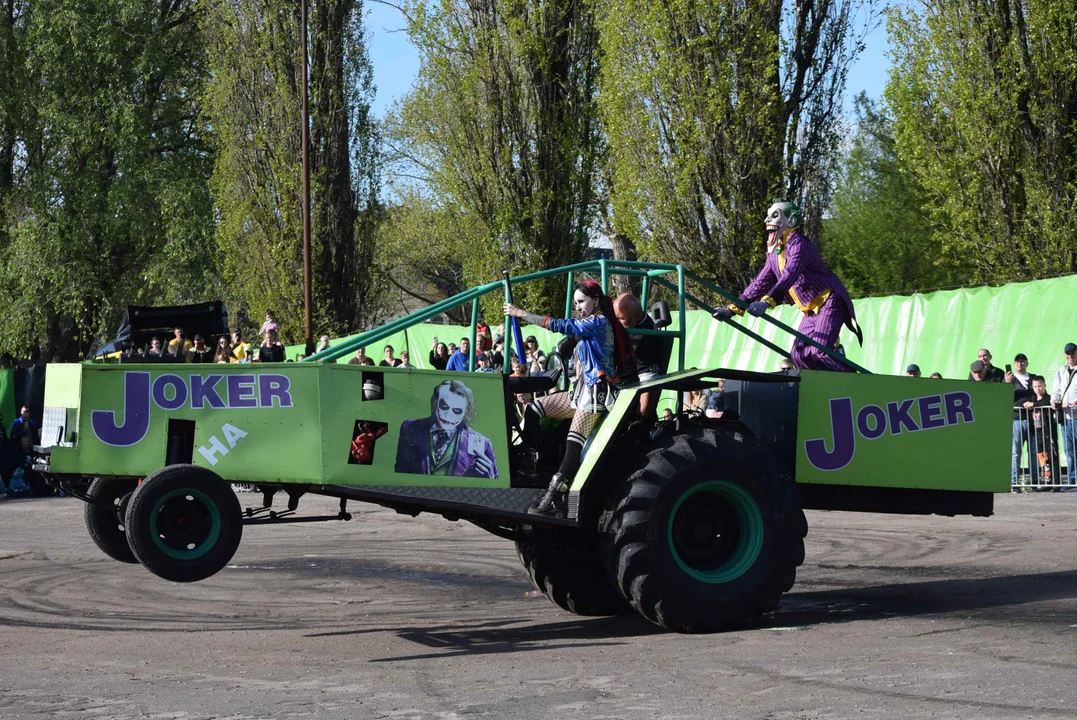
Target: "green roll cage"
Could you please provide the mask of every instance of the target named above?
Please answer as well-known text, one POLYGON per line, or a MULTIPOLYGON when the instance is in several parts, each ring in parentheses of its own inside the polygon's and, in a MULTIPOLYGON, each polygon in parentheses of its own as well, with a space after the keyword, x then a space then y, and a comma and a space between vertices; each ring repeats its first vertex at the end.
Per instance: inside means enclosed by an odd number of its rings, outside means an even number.
MULTIPOLYGON (((520 283, 566 275, 565 317, 571 317, 573 288, 578 273, 598 274, 603 292, 607 292, 609 276, 616 275, 642 278, 641 304, 647 308, 652 282, 676 293, 679 327, 675 330, 627 329, 630 334, 672 336, 679 339, 676 370, 685 370, 686 305, 689 301, 711 314, 716 309, 689 292, 686 286, 688 281, 695 282, 743 309, 747 307, 737 296, 685 269, 683 265, 634 261, 599 259, 532 273, 485 284, 457 294, 361 334, 350 340, 304 358, 300 362, 331 361, 423 322, 439 314, 471 303, 470 339, 471 347, 475 347, 480 299, 490 293, 503 290, 507 302, 512 283, 520 283), (676 274, 676 284, 666 276, 676 274)), ((782 331, 815 347, 857 373, 872 374, 839 353, 816 342, 768 314, 761 317, 782 331)), ((786 358, 790 357, 789 352, 738 322, 726 319, 727 324, 786 358)), ((512 333, 505 332, 506 352, 512 347, 512 333)), ((469 360, 469 370, 474 370, 475 357, 473 352, 469 360)), ((502 369, 506 375, 510 372, 509 362, 502 369)), ((523 357, 522 348, 516 348, 518 357, 523 357)), ((505 315, 505 328, 509 327, 509 317, 505 315)))

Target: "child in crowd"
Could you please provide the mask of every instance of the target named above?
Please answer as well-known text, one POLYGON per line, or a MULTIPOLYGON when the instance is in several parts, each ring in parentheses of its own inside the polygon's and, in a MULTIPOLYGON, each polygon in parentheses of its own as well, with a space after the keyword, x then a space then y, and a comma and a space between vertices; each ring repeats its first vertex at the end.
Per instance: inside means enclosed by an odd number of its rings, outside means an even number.
POLYGON ((267 309, 265 316, 265 320, 259 331, 259 335, 266 335, 270 330, 277 331, 279 330, 279 323, 274 319, 271 311, 267 309))
POLYGON ((1053 484, 1058 481, 1059 459, 1057 444, 1057 431, 1058 423, 1056 414, 1051 408, 1051 397, 1047 394, 1046 381, 1042 376, 1032 376, 1031 383, 1035 399, 1025 401, 1023 406, 1031 415, 1029 438, 1030 460, 1030 468, 1032 476, 1032 484, 1053 484))

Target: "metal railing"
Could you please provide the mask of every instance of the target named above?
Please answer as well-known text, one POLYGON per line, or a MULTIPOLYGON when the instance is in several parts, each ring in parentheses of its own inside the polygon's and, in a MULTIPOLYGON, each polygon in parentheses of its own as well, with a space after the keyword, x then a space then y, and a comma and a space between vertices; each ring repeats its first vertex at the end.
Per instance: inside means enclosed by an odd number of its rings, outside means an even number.
POLYGON ((1073 482, 1075 468, 1074 451, 1077 446, 1077 407, 1054 409, 1048 406, 1027 408, 1019 407, 1014 409, 1014 423, 1012 441, 1011 489, 1015 492, 1026 492, 1034 490, 1044 490, 1077 489, 1073 482))
MULTIPOLYGON (((511 285, 553 277, 566 276, 565 317, 571 316, 573 287, 578 273, 598 275, 603 292, 608 292, 609 276, 618 275, 642 278, 641 304, 647 308, 653 283, 671 290, 677 294, 678 329, 659 331, 666 335, 679 339, 676 370, 685 370, 686 328, 686 306, 689 301, 712 314, 715 308, 687 291, 687 281, 695 282, 742 308, 746 306, 739 298, 721 287, 688 271, 680 264, 658 263, 601 259, 583 262, 488 283, 465 291, 359 335, 350 340, 304 358, 299 362, 332 361, 455 308, 471 303, 471 348, 475 347, 479 300, 487 294, 503 290, 507 301, 511 285)), ((797 339, 818 349, 856 372, 870 374, 868 370, 848 360, 834 349, 825 347, 766 313, 761 319, 797 339)), ((726 320, 727 324, 784 357, 789 358, 789 352, 734 320, 726 320)), ((508 361, 514 342, 509 331, 510 318, 505 316, 505 358, 503 372, 507 374, 512 370, 508 361)), ((629 333, 639 335, 650 334, 649 330, 627 329, 629 333)), ((522 347, 516 349, 517 357, 525 357, 522 347)), ((474 352, 468 368, 474 370, 474 352)))

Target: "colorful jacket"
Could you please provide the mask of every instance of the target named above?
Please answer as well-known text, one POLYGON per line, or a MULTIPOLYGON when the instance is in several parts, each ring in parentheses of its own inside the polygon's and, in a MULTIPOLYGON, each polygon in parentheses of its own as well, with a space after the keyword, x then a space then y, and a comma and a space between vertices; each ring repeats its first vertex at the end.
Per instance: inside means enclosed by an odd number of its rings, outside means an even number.
POLYGON ((774 300, 775 305, 786 303, 795 305, 806 314, 814 312, 833 294, 846 306, 849 318, 855 318, 852 300, 843 284, 824 262, 817 247, 811 239, 796 228, 786 237, 781 251, 776 254, 768 251, 764 267, 739 297, 746 302, 754 302, 766 296, 774 300))
POLYGON ((587 387, 591 387, 598 383, 602 374, 613 380, 616 376, 613 356, 614 350, 614 331, 608 319, 603 315, 593 315, 583 319, 568 319, 546 318, 542 326, 556 333, 579 338, 575 353, 580 365, 580 375, 586 383, 587 387))

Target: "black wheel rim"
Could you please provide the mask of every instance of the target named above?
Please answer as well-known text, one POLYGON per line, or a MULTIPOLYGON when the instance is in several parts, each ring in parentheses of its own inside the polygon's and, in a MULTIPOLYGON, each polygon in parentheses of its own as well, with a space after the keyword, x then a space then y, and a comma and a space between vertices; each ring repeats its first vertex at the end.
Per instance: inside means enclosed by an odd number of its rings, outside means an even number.
POLYGON ((728 582, 746 573, 759 555, 763 538, 763 522, 758 506, 748 493, 740 487, 724 481, 713 481, 694 486, 680 497, 672 510, 668 526, 668 542, 674 558, 680 567, 692 577, 703 582, 715 584, 728 582))
POLYGON ((221 531, 221 516, 214 501, 203 492, 192 489, 179 489, 167 493, 155 505, 151 514, 150 530, 155 544, 161 552, 174 559, 185 560, 195 559, 209 552, 219 539, 221 531))

